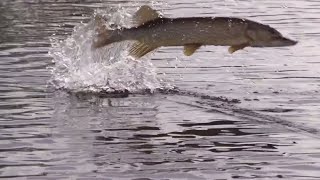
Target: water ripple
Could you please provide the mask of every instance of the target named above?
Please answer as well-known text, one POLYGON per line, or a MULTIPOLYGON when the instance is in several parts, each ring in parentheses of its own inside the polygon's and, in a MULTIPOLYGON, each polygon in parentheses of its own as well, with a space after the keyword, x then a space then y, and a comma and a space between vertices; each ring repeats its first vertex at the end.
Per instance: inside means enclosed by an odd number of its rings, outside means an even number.
MULTIPOLYGON (((116 12, 119 16, 109 17, 121 21, 122 25, 126 25, 128 14, 133 13, 139 5, 151 2, 137 0, 133 1, 108 0, 104 1, 88 0, 80 2, 62 0, 56 1, 44 0, 40 1, 2 0, 0 4, 0 122, 0 178, 9 179, 205 179, 291 179, 319 179, 320 158, 319 151, 319 61, 320 21, 317 17, 320 12, 318 0, 257 1, 249 0, 230 0, 218 1, 198 0, 194 2, 175 0, 152 2, 153 6, 168 17, 203 16, 239 16, 272 25, 284 34, 299 41, 299 45, 288 48, 249 48, 229 56, 225 47, 202 47, 192 57, 184 57, 181 47, 161 48, 149 57, 145 72, 149 72, 152 68, 154 76, 178 87, 157 89, 152 93, 147 89, 153 85, 143 86, 143 91, 136 93, 125 90, 111 92, 74 91, 67 89, 55 90, 48 84, 52 78, 52 68, 55 64, 48 52, 51 48, 53 36, 58 43, 75 34, 73 29, 89 22, 94 12, 116 12)), ((90 81, 100 79, 96 76, 105 73, 92 66, 93 76, 81 74, 90 81)), ((119 69, 132 66, 132 62, 122 64, 119 69)), ((74 80, 81 83, 86 82, 75 78, 74 80)), ((82 67, 88 68, 90 63, 82 67)))

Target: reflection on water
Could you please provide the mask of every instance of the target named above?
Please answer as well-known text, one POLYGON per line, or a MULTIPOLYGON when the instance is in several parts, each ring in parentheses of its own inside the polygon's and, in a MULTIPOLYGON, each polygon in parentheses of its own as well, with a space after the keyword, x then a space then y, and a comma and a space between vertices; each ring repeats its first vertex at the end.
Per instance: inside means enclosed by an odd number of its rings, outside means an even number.
POLYGON ((173 17, 186 16, 220 16, 229 15, 245 17, 272 25, 288 36, 299 40, 299 44, 293 48, 248 49, 233 55, 227 55, 225 47, 203 47, 193 57, 183 57, 181 48, 162 48, 151 56, 159 76, 173 81, 180 90, 175 91, 135 94, 126 93, 114 95, 104 94, 72 93, 54 90, 47 86, 51 76, 47 67, 52 65, 52 59, 48 54, 51 34, 60 39, 65 39, 81 21, 88 22, 94 10, 120 6, 134 9, 145 2, 93 1, 89 0, 81 2, 71 1, 6 1, 0 1, 0 174, 0 178, 29 179, 276 179, 319 179, 320 158, 319 151, 319 58, 320 54, 318 50, 320 29, 318 16, 320 4, 316 1, 292 0, 275 2, 271 0, 261 1, 199 1, 195 2, 171 0, 164 3, 153 3, 167 16, 173 17))
MULTIPOLYGON (((277 147, 290 147, 296 143, 292 140, 287 142, 281 138, 273 138, 269 135, 277 136, 283 130, 253 123, 249 121, 237 119, 231 116, 215 113, 197 108, 180 105, 166 100, 166 96, 152 95, 131 95, 126 98, 98 98, 95 96, 77 98, 58 91, 55 98, 56 104, 53 123, 56 127, 57 133, 68 137, 67 141, 63 141, 61 136, 52 135, 60 145, 65 144, 68 153, 72 151, 81 152, 80 157, 87 160, 88 174, 107 174, 111 177, 119 177, 128 178, 132 177, 173 178, 209 178, 219 172, 219 177, 227 177, 233 172, 250 171, 254 174, 257 173, 264 177, 261 171, 262 166, 270 166, 276 169, 278 160, 288 166, 296 160, 283 154, 277 147)), ((286 172, 285 168, 280 170, 271 177, 275 177, 286 172)), ((76 168, 68 173, 78 173, 76 168)))

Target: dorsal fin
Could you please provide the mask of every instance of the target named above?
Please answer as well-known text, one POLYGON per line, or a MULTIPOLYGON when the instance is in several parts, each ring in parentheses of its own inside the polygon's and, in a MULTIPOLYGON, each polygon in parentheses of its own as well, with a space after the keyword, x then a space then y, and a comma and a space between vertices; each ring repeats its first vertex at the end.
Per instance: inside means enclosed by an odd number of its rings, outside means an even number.
POLYGON ((157 11, 146 5, 142 6, 141 6, 139 10, 135 13, 134 18, 134 20, 137 25, 141 25, 145 23, 162 17, 157 11))

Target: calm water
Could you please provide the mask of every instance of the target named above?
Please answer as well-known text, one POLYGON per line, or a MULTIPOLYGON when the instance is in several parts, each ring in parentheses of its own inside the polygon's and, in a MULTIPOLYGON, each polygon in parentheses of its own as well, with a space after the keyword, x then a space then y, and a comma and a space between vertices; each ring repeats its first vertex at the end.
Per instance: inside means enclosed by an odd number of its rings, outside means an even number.
MULTIPOLYGON (((226 47, 203 47, 191 57, 183 57, 182 48, 163 48, 148 57, 152 60, 132 65, 125 61, 117 67, 98 63, 89 58, 76 64, 74 59, 63 56, 56 57, 49 53, 54 45, 52 39, 57 40, 70 39, 71 34, 76 35, 86 28, 74 29, 82 23, 88 23, 96 9, 104 10, 113 7, 126 10, 112 12, 112 18, 125 24, 126 17, 114 16, 133 12, 146 1, 110 1, 86 0, 82 1, 22 0, 1 0, 0 6, 0 178, 9 179, 198 179, 320 179, 320 47, 320 3, 316 0, 257 1, 249 0, 226 0, 222 1, 208 0, 176 0, 153 2, 153 6, 169 17, 198 16, 235 16, 244 17, 271 25, 287 36, 300 41, 295 47, 258 49, 249 48, 229 56, 226 47), (119 87, 134 88, 159 87, 165 81, 177 89, 169 91, 157 91, 153 94, 145 93, 138 93, 118 95, 109 95, 98 93, 73 93, 81 85, 99 86, 109 69, 109 80, 119 87), (73 90, 58 90, 49 82, 56 81, 58 76, 64 82, 63 87, 73 87, 73 90), (70 71, 62 73, 55 64, 66 65, 70 71), (102 70, 92 75, 89 68, 102 70), (116 80, 114 74, 121 71, 116 80)), ((77 46, 85 50, 86 45, 73 41, 77 46)), ((55 47, 55 53, 59 53, 59 48, 55 47)), ((67 47, 63 45, 62 50, 67 51, 67 47)))

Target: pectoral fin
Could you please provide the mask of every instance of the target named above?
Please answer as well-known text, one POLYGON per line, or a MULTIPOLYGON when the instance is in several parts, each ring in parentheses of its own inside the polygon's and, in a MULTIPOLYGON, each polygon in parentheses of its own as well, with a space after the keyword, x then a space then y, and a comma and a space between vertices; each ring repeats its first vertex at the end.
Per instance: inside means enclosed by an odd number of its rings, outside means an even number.
POLYGON ((136 42, 131 48, 129 51, 129 55, 136 58, 140 58, 150 52, 156 49, 157 47, 150 46, 150 45, 139 42, 136 42))
POLYGON ((190 55, 194 54, 195 51, 201 47, 201 44, 188 44, 184 46, 184 54, 187 56, 192 56, 190 55))
POLYGON ((236 45, 232 46, 228 49, 229 53, 231 54, 239 50, 243 49, 249 45, 250 44, 245 43, 245 44, 236 45))
POLYGON ((146 5, 142 6, 141 6, 139 10, 135 13, 134 18, 133 18, 135 23, 138 25, 141 25, 149 21, 155 20, 156 19, 161 18, 161 16, 157 11, 146 5))

